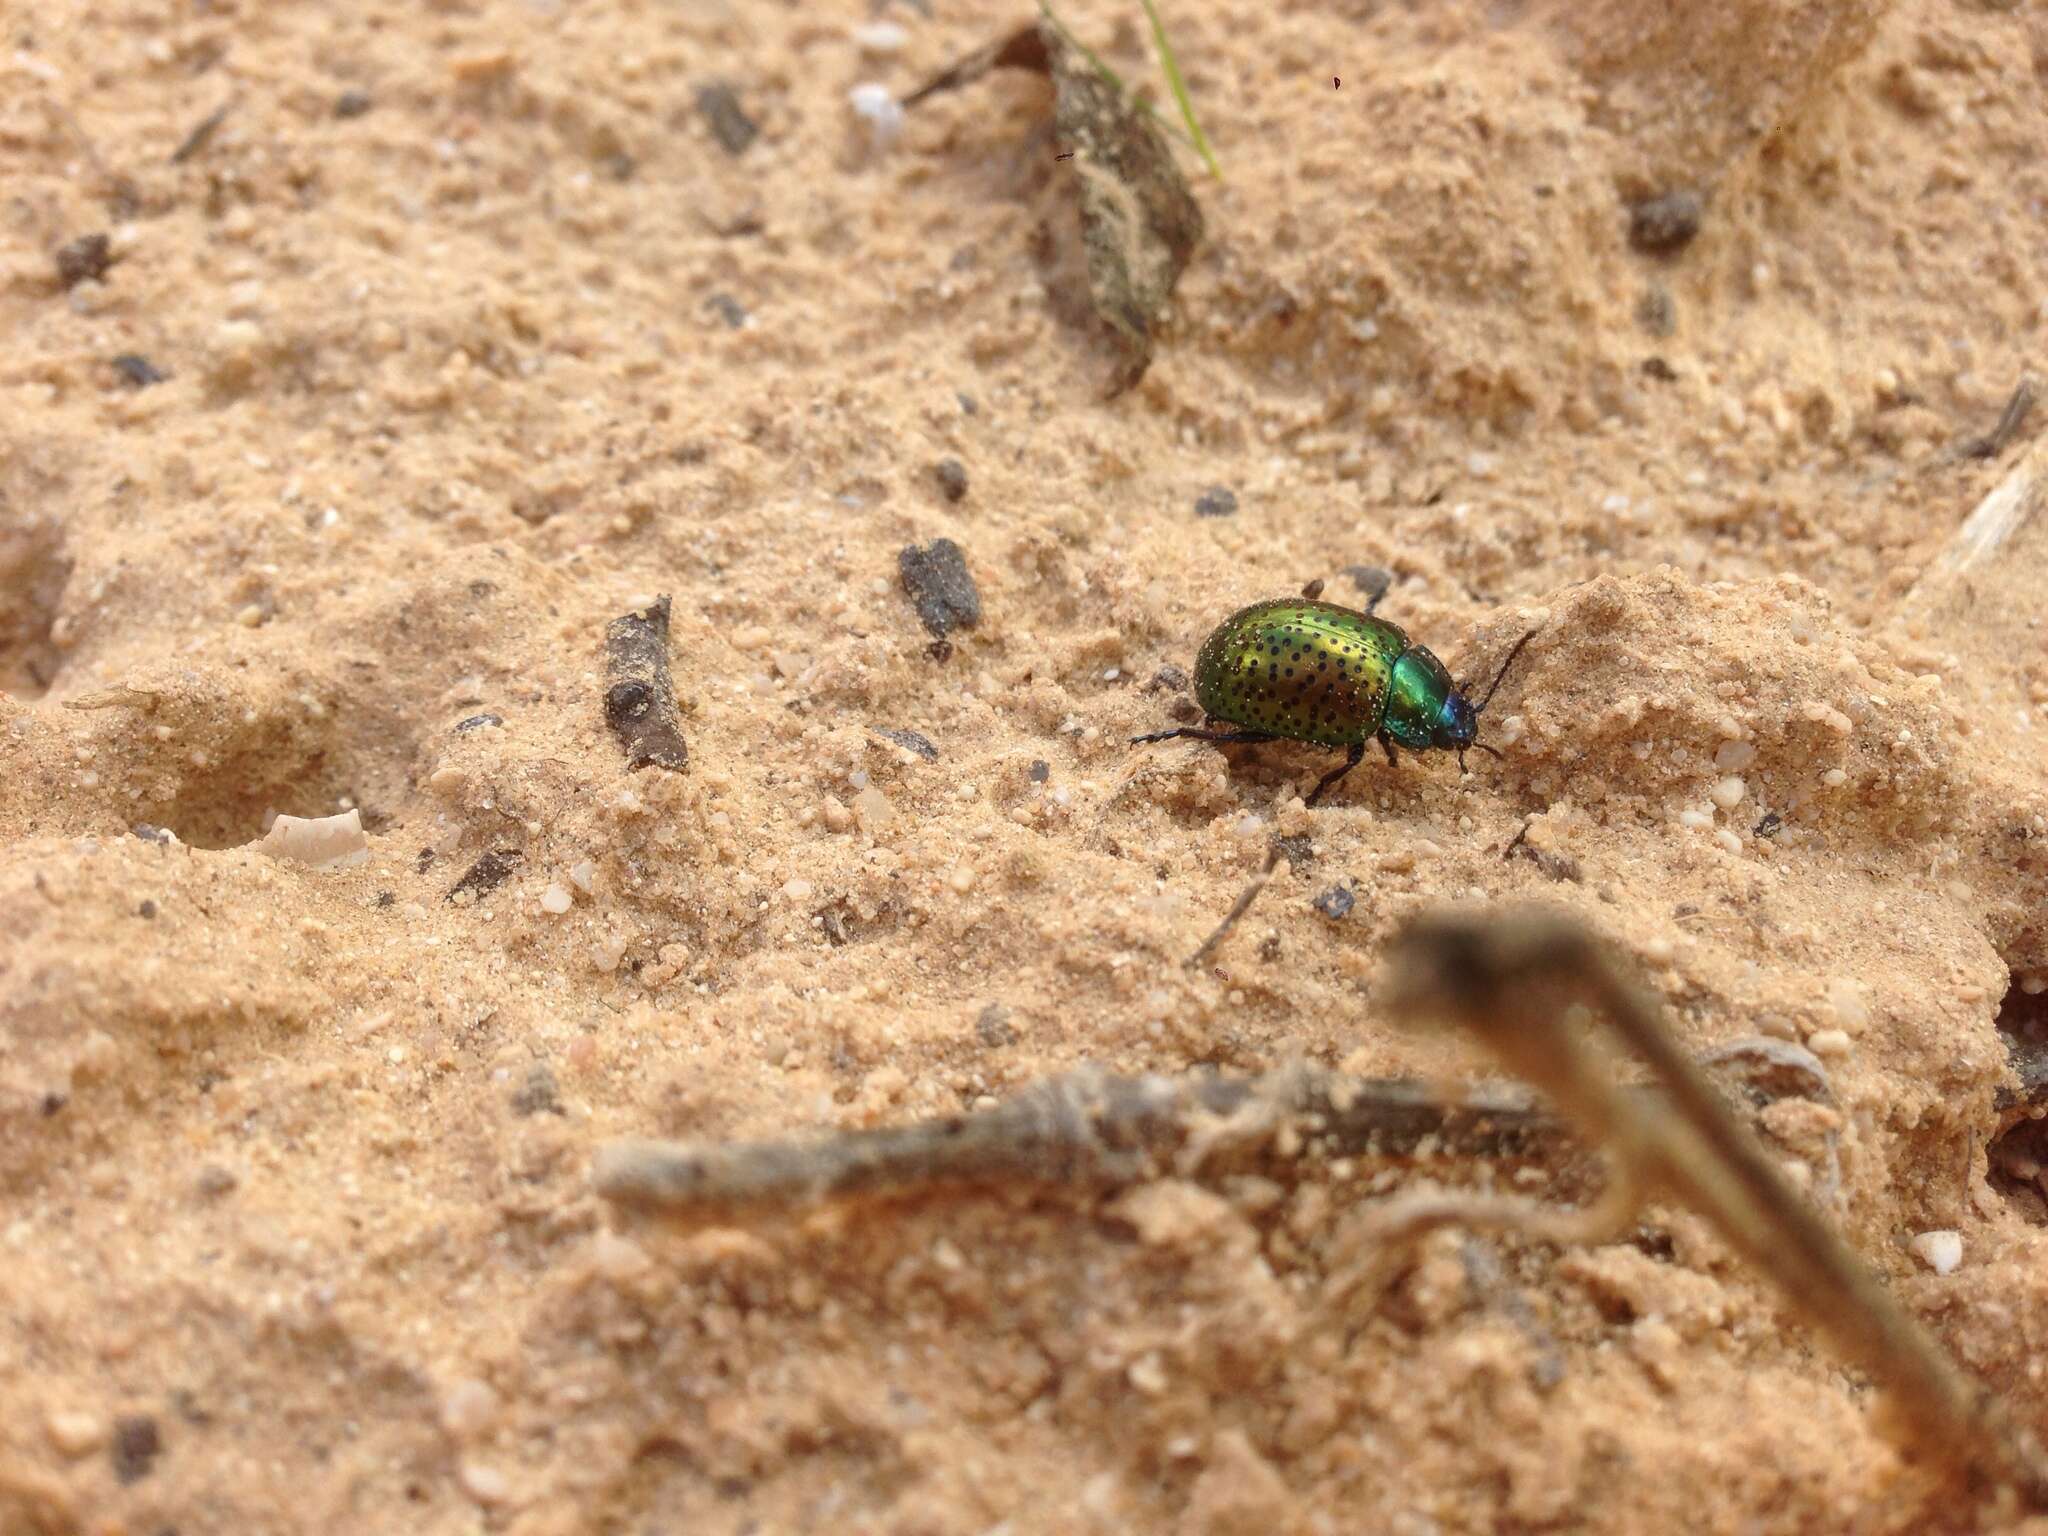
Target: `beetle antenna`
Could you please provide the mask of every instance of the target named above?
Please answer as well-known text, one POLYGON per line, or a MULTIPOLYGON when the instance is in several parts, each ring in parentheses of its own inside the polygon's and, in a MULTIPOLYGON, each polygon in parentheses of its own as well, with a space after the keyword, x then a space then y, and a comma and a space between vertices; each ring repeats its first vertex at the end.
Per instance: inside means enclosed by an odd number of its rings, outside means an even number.
POLYGON ((1485 696, 1474 707, 1474 715, 1483 713, 1504 679, 1509 669, 1526 646, 1540 630, 1531 630, 1518 641, 1510 651, 1496 675, 1485 696))

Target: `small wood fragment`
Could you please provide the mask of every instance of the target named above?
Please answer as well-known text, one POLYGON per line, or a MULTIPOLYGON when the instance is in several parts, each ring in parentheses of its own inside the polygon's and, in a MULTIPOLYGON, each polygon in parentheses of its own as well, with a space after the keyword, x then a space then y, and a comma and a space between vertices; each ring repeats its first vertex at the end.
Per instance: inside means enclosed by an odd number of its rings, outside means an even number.
POLYGON ((607 723, 625 746, 629 768, 636 770, 651 765, 678 772, 687 764, 688 751, 680 727, 669 661, 670 598, 664 594, 649 608, 613 619, 607 627, 606 646, 607 689, 604 706, 607 723))
POLYGON ((466 892, 474 899, 480 898, 505 882, 523 860, 523 854, 517 849, 506 848, 488 851, 477 859, 449 891, 445 899, 451 901, 466 892))

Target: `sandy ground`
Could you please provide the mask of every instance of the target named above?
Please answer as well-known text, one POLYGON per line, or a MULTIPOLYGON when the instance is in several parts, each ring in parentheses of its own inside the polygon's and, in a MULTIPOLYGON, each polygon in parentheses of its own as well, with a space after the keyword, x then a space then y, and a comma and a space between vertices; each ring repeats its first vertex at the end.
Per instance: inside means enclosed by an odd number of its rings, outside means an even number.
MULTIPOLYGON (((0 1475, 5 1532, 1231 1532, 1952 1529, 1995 1518, 1900 1457, 1853 1379, 1687 1214, 1591 1252, 1433 1239, 1390 1294, 1334 1329, 1318 1319, 1331 1237, 1371 1179, 932 1200, 686 1234, 616 1223, 588 1188, 591 1151, 613 1135, 761 1136, 955 1113, 1069 1066, 1481 1073, 1471 1056, 1394 1031, 1374 1004, 1380 941, 1425 904, 1537 898, 1585 916, 1641 967, 1694 1047, 1760 1032, 1806 1041, 1829 1065, 1836 1107, 1764 1127, 1799 1169, 1840 1151, 1830 1213, 1912 1310, 2031 1421, 2048 1424, 2048 1208, 2024 1178, 1989 1179, 2003 1001, 2046 978, 2040 537, 1944 586, 1938 561, 1971 508, 2033 450, 1969 457, 2044 341, 2048 22, 2038 4, 1856 4, 1171 4, 1173 35, 1227 178, 1196 183, 1208 226, 1151 373, 1106 402, 1112 359, 1078 295, 1044 80, 1009 72, 922 105, 887 149, 846 104, 861 81, 904 89, 1031 14, 987 1, 871 13, 858 4, 64 2, 0 15, 0 1475), (1175 719, 1154 679, 1232 609, 1356 566, 1394 574, 1384 612, 1467 674, 1541 628, 1484 724, 1506 758, 1371 760, 1318 812, 1297 799, 1328 759, 1304 748, 1124 744, 1175 719), (603 717, 605 622, 667 592, 690 766, 629 772, 603 717), (897 579, 898 550, 941 535, 962 546, 985 616, 936 660, 897 579), (366 865, 318 872, 253 851, 270 817, 351 808, 371 834, 366 865), (1181 968, 1279 834, 1307 842, 1208 967, 1181 968), (1661 255, 1631 245, 1631 205, 1678 189, 1701 198, 1697 237, 1661 255), (699 104, 718 79, 759 131, 735 153, 699 104), (1961 1232, 1961 1267, 1937 1276, 1907 1246, 1928 1229, 1961 1232), (503 852, 507 879, 449 899, 480 856, 503 852)), ((1065 15, 1134 77, 1154 81, 1136 5, 1075 2, 1065 15)))

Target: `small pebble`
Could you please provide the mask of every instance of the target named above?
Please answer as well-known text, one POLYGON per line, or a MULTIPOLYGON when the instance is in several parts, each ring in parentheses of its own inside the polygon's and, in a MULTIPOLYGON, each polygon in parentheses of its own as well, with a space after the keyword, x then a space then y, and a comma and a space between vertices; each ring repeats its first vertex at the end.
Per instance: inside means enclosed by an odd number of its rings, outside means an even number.
POLYGON ((966 496, 968 488, 968 477, 964 466, 958 459, 949 457, 938 461, 933 467, 933 474, 940 490, 947 501, 957 503, 966 496))
POLYGON ((335 100, 332 110, 336 118, 346 120, 357 118, 367 114, 372 108, 373 100, 369 93, 360 89, 350 89, 342 92, 335 100))
POLYGON ((1837 1028, 1815 1031, 1806 1042, 1809 1049, 1817 1056, 1828 1059, 1842 1059, 1850 1055, 1854 1049, 1851 1037, 1845 1030, 1837 1028))
POLYGON ((89 1412, 55 1410, 48 1415, 45 1422, 45 1432, 53 1447, 63 1456, 75 1459, 90 1455, 106 1443, 109 1431, 105 1420, 98 1415, 89 1412))
POLYGON ((53 255, 60 282, 64 288, 69 289, 84 281, 101 279, 111 265, 112 260, 110 235, 103 232, 79 237, 63 245, 53 255))
POLYGON ((1746 793, 1746 783, 1741 777, 1730 775, 1715 782, 1709 789, 1709 796, 1717 806, 1725 810, 1731 810, 1742 801, 1746 793))
POLYGON ((852 87, 848 93, 849 107, 866 123, 873 147, 880 151, 890 148, 902 134, 905 118, 904 109, 887 86, 874 82, 863 82, 852 87))
POLYGON ((864 830, 872 834, 889 823, 893 814, 888 799, 877 789, 871 785, 860 790, 854 797, 853 810, 864 830))
POLYGON ((1687 190, 1677 190, 1639 202, 1630 209, 1629 241, 1634 248, 1644 253, 1663 256, 1673 255, 1685 248, 1697 235, 1702 224, 1703 206, 1697 194, 1687 190))
POLYGON ((573 907, 573 897, 569 889, 559 882, 551 882, 544 891, 539 899, 541 908, 550 914, 559 915, 567 913, 573 907))
POLYGON ((909 34, 906 29, 897 23, 882 21, 856 26, 853 30, 853 39, 862 52, 880 56, 890 56, 901 52, 908 42, 909 34))
POLYGON ((484 713, 465 718, 456 724, 454 729, 458 734, 485 728, 502 726, 504 722, 501 717, 493 713, 484 713))
POLYGON ((476 1502, 487 1506, 504 1504, 511 1498, 511 1485, 509 1477, 500 1469, 487 1463, 466 1459, 460 1465, 458 1475, 462 1487, 476 1502))
POLYGON ((1238 499, 1232 490, 1220 484, 1209 488, 1198 497, 1194 504, 1196 515, 1204 517, 1222 517, 1232 515, 1238 510, 1238 499))
POLYGON ((156 1419, 148 1415, 126 1415, 116 1420, 110 1450, 111 1462, 117 1481, 124 1486, 131 1485, 148 1476, 162 1449, 161 1436, 156 1419))
POLYGON ((596 869, 594 862, 586 859, 574 864, 568 872, 571 883, 584 894, 588 895, 593 892, 596 869))
POLYGON ((1027 773, 1031 782, 1043 784, 1049 780, 1050 772, 1049 764, 1042 760, 1034 760, 1029 766, 1027 773))
POLYGON ((966 566, 961 548, 951 539, 939 538, 924 546, 905 546, 898 557, 900 579, 924 627, 935 637, 943 638, 954 628, 975 628, 983 615, 978 589, 966 566))
POLYGON ((1334 921, 1343 919, 1352 911, 1355 904, 1355 893, 1345 885, 1334 885, 1317 896, 1312 903, 1315 910, 1327 918, 1334 921))
POLYGON ((758 126, 742 109, 736 92, 727 83, 715 81, 703 85, 697 93, 696 104, 718 142, 729 154, 737 156, 747 149, 758 135, 758 126))
POLYGON ((1015 1044, 1019 1038, 1018 1032, 1009 1022, 1009 1011, 1000 1004, 991 1003, 985 1007, 977 1017, 975 1027, 977 1036, 983 1045, 992 1048, 1001 1048, 1015 1044))
POLYGON ((716 311, 730 328, 737 330, 746 327, 749 317, 745 308, 730 295, 720 292, 706 297, 705 307, 716 311))
POLYGON ((143 356, 132 353, 123 353, 111 358, 111 364, 127 384, 138 389, 164 382, 168 377, 143 356))
POLYGON ((1935 1275, 1946 1276, 1955 1271, 1961 1263, 1963 1251, 1962 1237, 1959 1231, 1946 1229, 1921 1232, 1910 1239, 1908 1247, 1935 1275))

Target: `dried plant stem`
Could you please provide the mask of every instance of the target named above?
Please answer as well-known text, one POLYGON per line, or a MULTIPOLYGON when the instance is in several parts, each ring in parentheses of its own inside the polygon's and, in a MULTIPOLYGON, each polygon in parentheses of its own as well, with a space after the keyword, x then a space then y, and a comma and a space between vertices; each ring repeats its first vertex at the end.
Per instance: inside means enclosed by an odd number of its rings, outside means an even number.
MULTIPOLYGON (((1515 1085, 1473 1089, 1451 1103, 1427 1085, 1408 1080, 1362 1079, 1300 1066, 1259 1077, 1120 1077, 1089 1067, 1047 1080, 990 1110, 907 1125, 754 1143, 614 1142, 600 1149, 594 1176, 599 1194, 616 1203, 692 1222, 732 1219, 860 1195, 904 1195, 977 1185, 1114 1186, 1161 1175, 1209 1174, 1265 1156, 1300 1161, 1371 1157, 1457 1165, 1477 1159, 1509 1164, 1570 1159, 1574 1142, 1562 1123, 1515 1085)), ((1750 1041, 1723 1047, 1720 1057, 1756 1098, 1831 1096, 1818 1061, 1782 1041, 1750 1041)))
MULTIPOLYGON (((1847 1356, 1891 1389, 1916 1440, 1961 1466, 2015 1488, 2036 1508, 2048 1508, 2048 1458, 1983 1387, 1966 1376, 1788 1182, 1665 1028, 1655 1004, 1580 926, 1553 916, 1492 914, 1482 919, 1446 916, 1418 921, 1396 938, 1389 953, 1393 971, 1389 1001, 1396 1013, 1451 1018, 1468 1028, 1517 1076, 1539 1088, 1606 1153, 1617 1174, 1619 1194, 1598 1209, 1605 1221, 1626 1220, 1642 1197, 1672 1196, 1712 1220, 1730 1246, 1776 1281, 1802 1314, 1847 1356), (1663 1106, 1617 1086, 1606 1056, 1580 1025, 1587 1006, 1606 1020, 1619 1043, 1650 1066, 1663 1106)), ((1522 1224, 1512 1211, 1448 1197, 1399 1224, 1401 1233, 1476 1219, 1493 1226, 1522 1224)), ((1523 1208, 1536 1236, 1556 1234, 1571 1222, 1523 1208)))

